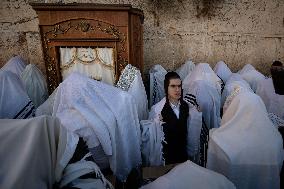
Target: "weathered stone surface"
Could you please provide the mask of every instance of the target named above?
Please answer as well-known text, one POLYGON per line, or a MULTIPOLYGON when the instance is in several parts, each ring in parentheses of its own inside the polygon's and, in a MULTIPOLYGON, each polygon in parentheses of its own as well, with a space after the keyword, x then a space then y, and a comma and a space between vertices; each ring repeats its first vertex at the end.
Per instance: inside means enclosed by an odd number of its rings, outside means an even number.
POLYGON ((269 74, 269 67, 272 61, 277 59, 284 62, 284 0, 215 0, 216 4, 210 9, 212 15, 208 16, 201 15, 197 16, 201 4, 201 0, 86 0, 1 0, 0 5, 0 68, 10 59, 13 54, 21 54, 26 61, 38 65, 45 75, 45 69, 36 13, 28 3, 33 2, 62 3, 92 3, 129 4, 144 11, 144 73, 147 74, 148 70, 155 64, 160 64, 168 70, 176 69, 178 67, 188 59, 198 62, 207 62, 214 66, 218 60, 224 60, 234 72, 240 69, 244 64, 249 63, 253 65, 258 69, 265 74, 269 74))

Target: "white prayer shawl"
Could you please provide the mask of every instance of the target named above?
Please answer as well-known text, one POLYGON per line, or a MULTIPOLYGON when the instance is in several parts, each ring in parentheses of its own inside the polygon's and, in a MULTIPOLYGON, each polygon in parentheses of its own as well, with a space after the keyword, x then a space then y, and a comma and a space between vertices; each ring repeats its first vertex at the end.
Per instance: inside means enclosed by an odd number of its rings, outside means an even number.
POLYGON ((258 83, 256 93, 258 95, 261 97, 265 105, 268 112, 276 115, 282 119, 284 119, 284 95, 279 95, 275 93, 275 90, 272 79, 270 78, 262 80, 259 82, 258 83))
POLYGON ((166 76, 167 72, 161 65, 156 65, 152 67, 149 72, 150 82, 150 90, 149 107, 150 107, 157 103, 163 98, 165 97, 164 84, 165 74, 166 76))
POLYGON ((250 189, 254 188, 261 189, 277 189, 280 185, 280 179, 279 177, 284 154, 282 138, 280 134, 268 117, 265 106, 260 97, 253 93, 249 92, 241 92, 234 97, 229 106, 222 119, 221 128, 210 130, 210 134, 208 153, 207 168, 220 173, 224 175, 228 178, 235 184, 237 188, 246 189, 250 189))
POLYGON ((209 129, 214 128, 218 128, 220 125, 221 118, 220 117, 220 110, 221 104, 220 106, 221 97, 218 90, 209 82, 206 80, 195 80, 197 81, 192 81, 188 86, 187 90, 184 91, 184 96, 193 95, 196 97, 197 104, 198 104, 202 113, 203 118, 206 125, 209 129))
POLYGON ((142 132, 142 137, 141 135, 142 145, 141 149, 143 160, 144 167, 145 166, 157 166, 164 165, 165 163, 163 156, 162 150, 163 148, 162 143, 164 140, 164 135, 162 127, 160 121, 150 120, 142 120, 140 121, 142 132))
POLYGON ((265 76, 256 70, 251 70, 241 74, 242 78, 247 81, 250 85, 253 91, 256 92, 257 88, 257 83, 265 79, 265 76))
POLYGON ((131 95, 113 86, 93 80, 85 76, 78 73, 72 73, 69 77, 64 80, 59 86, 56 94, 53 111, 53 115, 56 115, 61 121, 64 126, 71 131, 76 133, 84 138, 90 148, 102 145, 105 154, 109 156, 110 167, 117 178, 124 181, 132 168, 136 168, 141 163, 140 146, 140 139, 141 135, 139 122, 136 107, 131 95))
POLYGON ((250 91, 248 92, 253 92, 253 91, 248 83, 242 78, 240 74, 237 73, 233 73, 227 81, 222 94, 221 97, 221 107, 223 107, 225 102, 227 98, 234 90, 234 89, 238 87, 243 88, 243 90, 250 91))
POLYGON ((180 77, 182 81, 187 77, 189 77, 191 72, 192 72, 195 67, 195 65, 191 60, 187 60, 182 66, 181 64, 181 68, 180 66, 176 71, 180 77))
POLYGON ((232 73, 231 71, 225 63, 224 61, 221 61, 217 62, 217 63, 214 68, 214 72, 222 79, 225 84, 229 78, 230 77, 232 73))
POLYGON ((171 171, 164 175, 158 178, 154 181, 148 184, 141 187, 140 189, 197 189, 236 189, 233 183, 224 176, 220 174, 210 170, 204 168, 188 160, 185 162, 174 167, 171 171))
MULTIPOLYGON (((164 135, 162 129, 161 112, 166 102, 166 96, 161 101, 154 105, 151 109, 148 120, 150 122, 141 123, 142 127, 143 139, 142 143, 145 143, 144 147, 149 149, 142 149, 142 153, 143 151, 154 152, 148 157, 154 159, 154 158, 158 159, 157 163, 152 165, 164 165, 164 159, 160 158, 162 151, 162 147, 159 146, 160 142, 164 141, 164 135), (148 128, 151 127, 158 127, 160 124, 161 128, 148 128), (154 139, 154 142, 151 141, 147 142, 148 137, 149 140, 154 139), (154 122, 155 123, 151 123, 151 121, 154 122)), ((202 112, 197 111, 196 107, 189 104, 189 116, 187 122, 187 151, 188 156, 193 157, 197 157, 199 152, 200 139, 200 135, 202 124, 202 112)))
POLYGON ((16 74, 9 71, 6 71, 0 70, 0 89, 1 93, 0 100, 0 119, 8 118, 9 119, 23 119, 33 117, 35 109, 33 104, 29 98, 26 92, 23 84, 21 80, 16 74))
POLYGON ((240 74, 244 74, 246 72, 251 71, 256 69, 250 64, 246 64, 242 69, 237 72, 240 74))
POLYGON ((27 65, 21 75, 21 78, 25 86, 25 88, 29 96, 36 108, 42 104, 48 97, 48 94, 47 85, 44 77, 40 70, 34 64, 30 64, 28 65, 27 65))
POLYGON ((123 90, 128 92, 133 98, 137 107, 139 120, 144 120, 148 118, 148 103, 147 96, 143 82, 140 71, 135 67, 129 64, 128 64, 122 72, 118 81, 116 87, 120 88, 123 90))
POLYGON ((0 147, 0 188, 7 189, 20 189, 24 188, 33 189, 52 189, 55 182, 61 180, 61 175, 65 166, 61 162, 67 143, 67 138, 68 134, 66 129, 60 125, 59 120, 54 117, 46 116, 39 117, 28 119, 0 119, 0 136, 1 140, 0 147))
POLYGON ((208 82, 214 87, 218 90, 219 95, 221 95, 221 86, 222 82, 220 78, 217 76, 208 63, 200 63, 198 64, 197 64, 191 73, 189 77, 186 78, 183 82, 183 89, 186 90, 188 89, 190 84, 195 81, 202 80, 204 80, 208 82))
POLYGON ((19 77, 20 77, 21 73, 22 73, 26 66, 26 63, 21 56, 14 56, 16 57, 12 57, 1 69, 1 70, 6 71, 10 71, 14 73, 19 77))

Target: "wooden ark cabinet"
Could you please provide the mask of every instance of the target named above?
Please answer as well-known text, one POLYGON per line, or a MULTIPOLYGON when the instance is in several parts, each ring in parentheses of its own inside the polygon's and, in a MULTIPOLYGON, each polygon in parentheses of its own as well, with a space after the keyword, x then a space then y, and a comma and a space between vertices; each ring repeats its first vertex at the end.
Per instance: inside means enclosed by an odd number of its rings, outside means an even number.
POLYGON ((60 58, 59 47, 108 47, 114 49, 115 79, 117 80, 121 72, 127 64, 131 64, 136 67, 138 67, 143 73, 143 26, 142 26, 144 17, 142 11, 131 7, 131 5, 123 5, 89 4, 82 4, 78 3, 70 4, 57 4, 35 3, 31 3, 31 5, 38 15, 40 32, 47 75, 48 88, 50 93, 57 87, 62 80, 62 77, 60 67, 60 58))

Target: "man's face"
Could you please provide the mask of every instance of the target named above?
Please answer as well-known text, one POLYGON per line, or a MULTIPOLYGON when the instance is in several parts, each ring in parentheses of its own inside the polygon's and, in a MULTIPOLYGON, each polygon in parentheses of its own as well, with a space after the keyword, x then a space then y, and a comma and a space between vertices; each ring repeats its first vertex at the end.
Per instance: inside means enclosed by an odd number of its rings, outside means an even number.
POLYGON ((178 101, 181 97, 181 80, 179 79, 170 79, 168 89, 168 96, 169 100, 176 101, 178 101))

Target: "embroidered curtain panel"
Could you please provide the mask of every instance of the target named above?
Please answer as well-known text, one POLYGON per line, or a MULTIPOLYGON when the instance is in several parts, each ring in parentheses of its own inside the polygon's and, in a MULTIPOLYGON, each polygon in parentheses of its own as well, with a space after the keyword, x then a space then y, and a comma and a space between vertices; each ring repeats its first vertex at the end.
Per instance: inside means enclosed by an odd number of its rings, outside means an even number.
POLYGON ((60 60, 61 74, 64 81, 70 74, 74 72, 78 72, 94 79, 102 81, 109 84, 113 85, 115 81, 115 77, 114 54, 114 48, 76 48, 74 47, 70 48, 60 47, 60 60))

